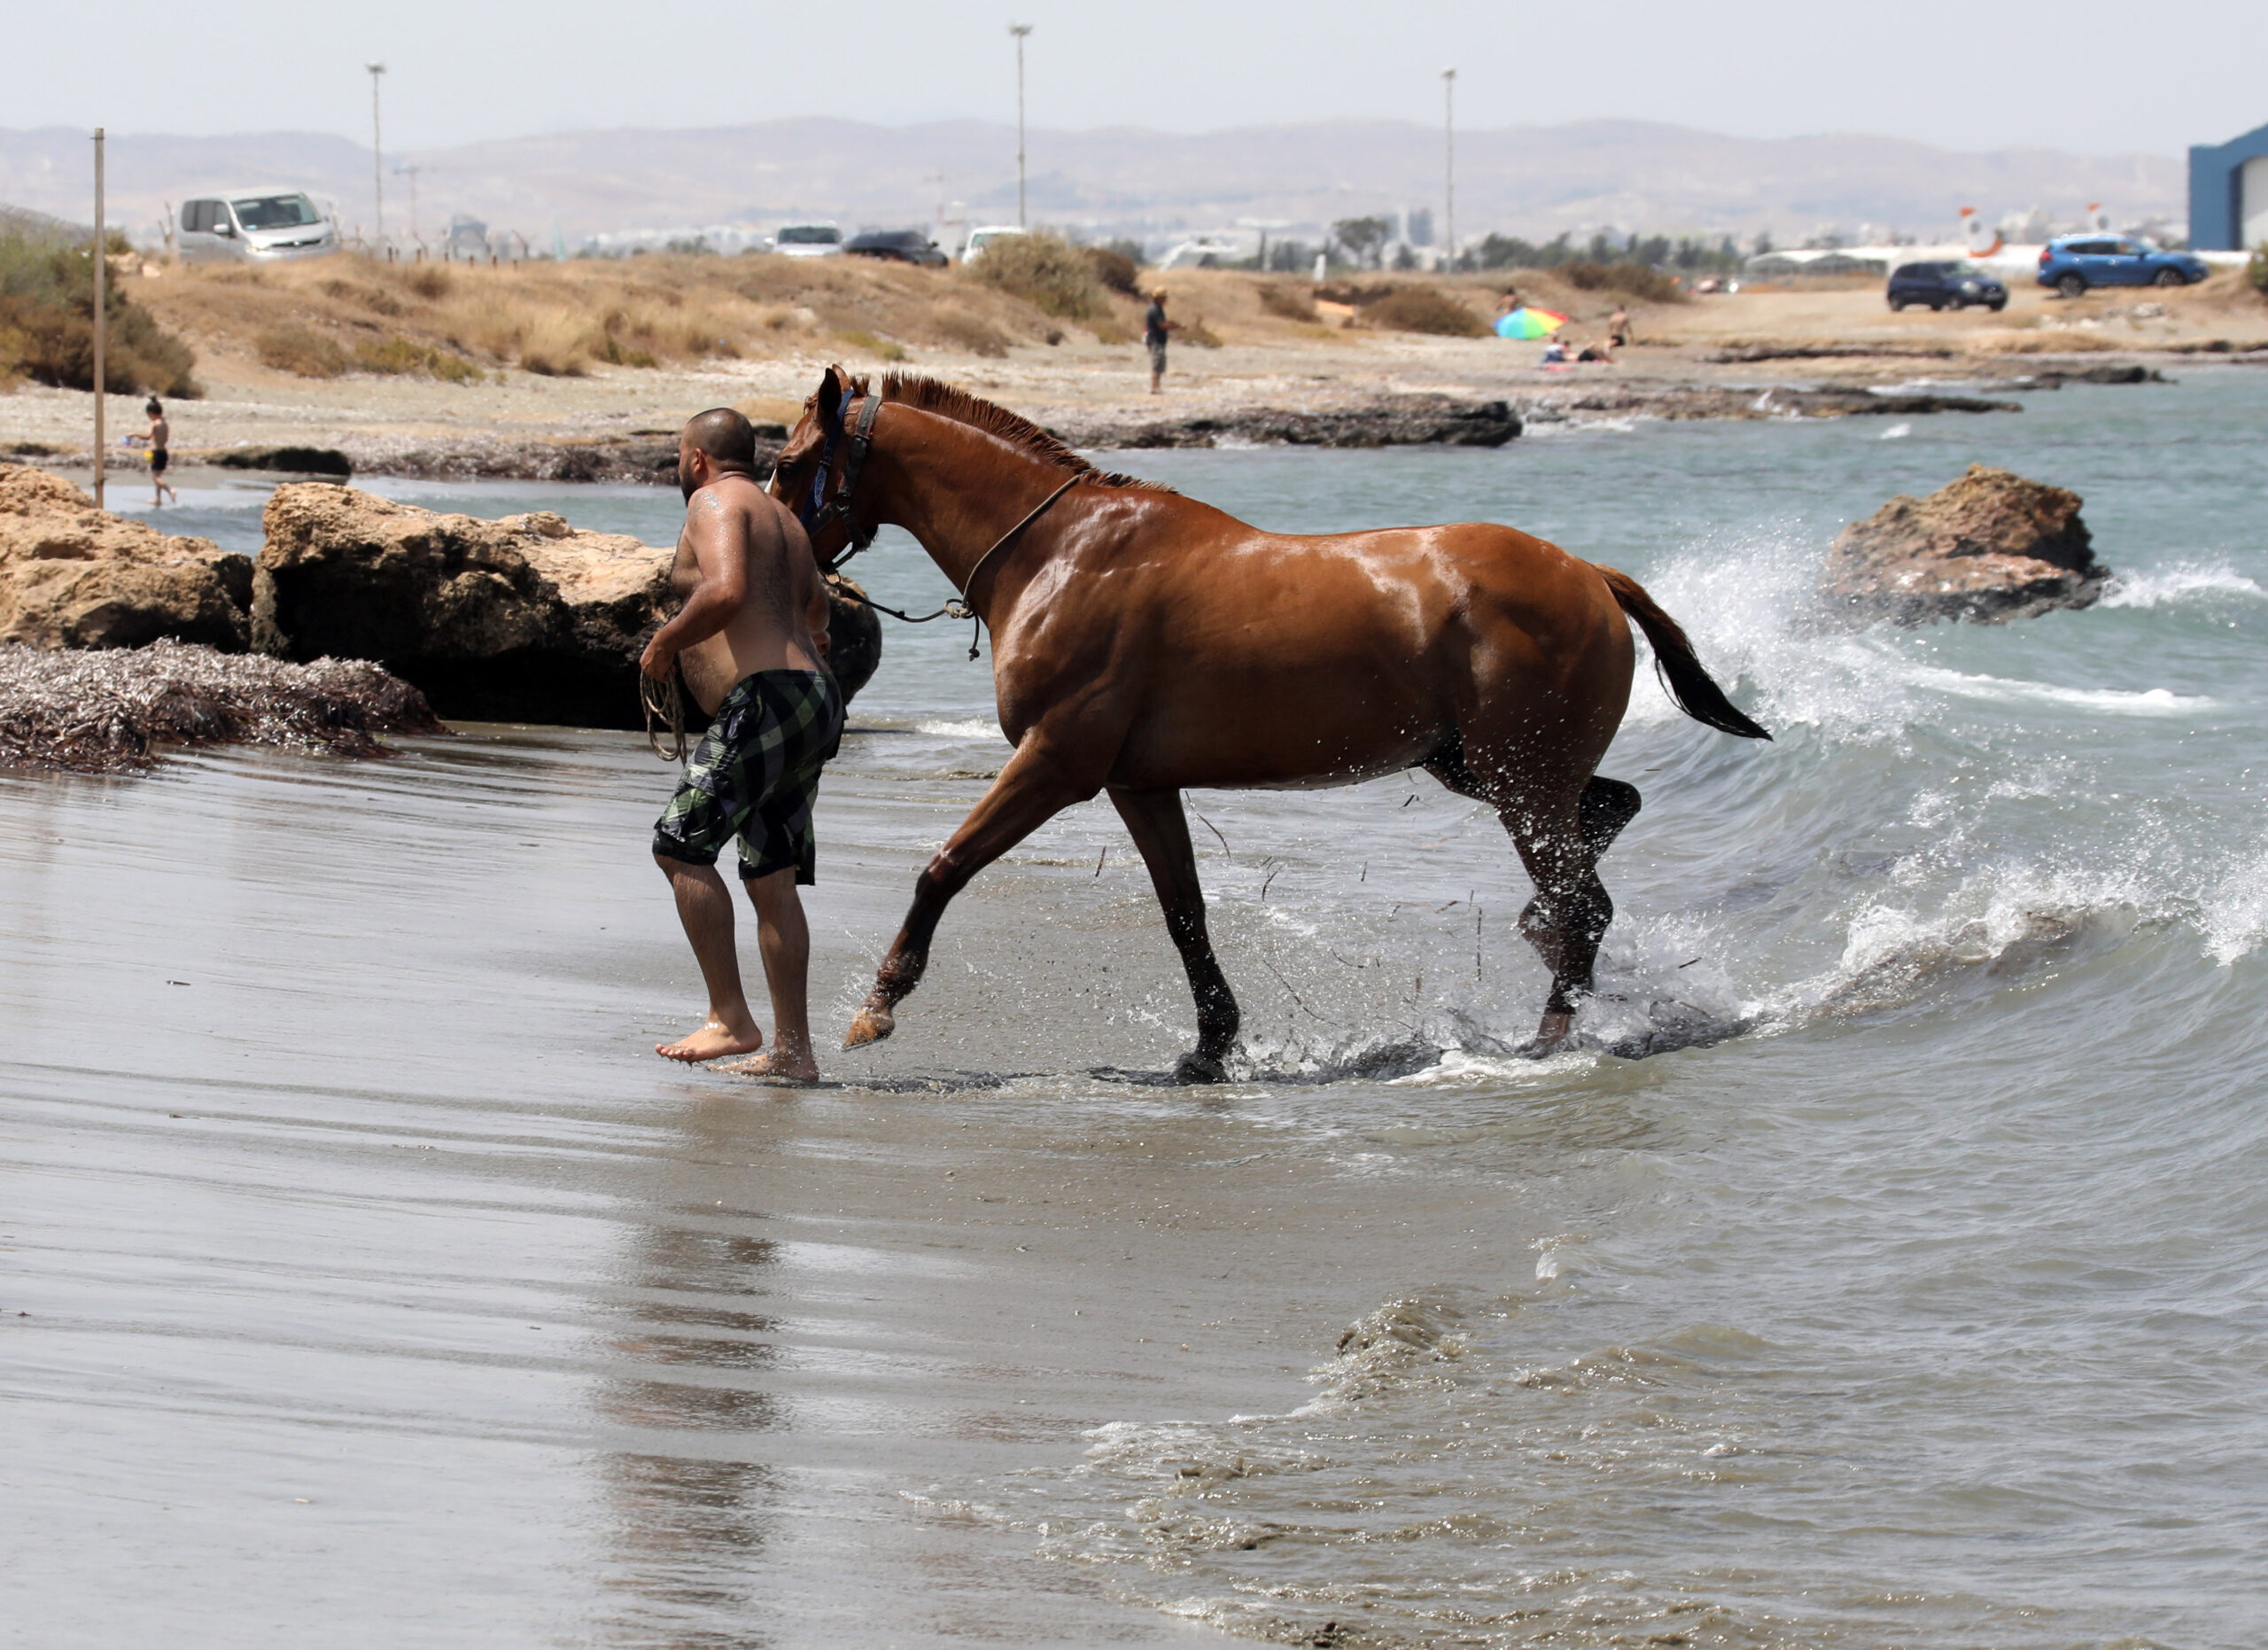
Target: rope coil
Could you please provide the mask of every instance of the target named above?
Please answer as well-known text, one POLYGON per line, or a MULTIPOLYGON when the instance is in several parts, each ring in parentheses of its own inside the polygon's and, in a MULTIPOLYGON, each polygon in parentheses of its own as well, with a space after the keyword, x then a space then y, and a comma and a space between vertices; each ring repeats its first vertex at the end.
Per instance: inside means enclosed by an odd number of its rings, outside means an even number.
POLYGON ((659 682, 641 671, 639 676, 639 693, 649 748, 660 760, 682 765, 686 760, 687 748, 681 662, 673 662, 669 678, 659 682), (671 737, 671 747, 664 751, 659 735, 665 729, 671 737))

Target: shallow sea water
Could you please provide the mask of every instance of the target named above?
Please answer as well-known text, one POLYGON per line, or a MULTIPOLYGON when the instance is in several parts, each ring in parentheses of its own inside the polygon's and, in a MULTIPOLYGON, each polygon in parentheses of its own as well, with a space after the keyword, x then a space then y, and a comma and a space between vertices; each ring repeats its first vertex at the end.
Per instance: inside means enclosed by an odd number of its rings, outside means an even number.
MULTIPOLYGON (((1640 784, 1647 806, 1603 868, 1619 907, 1581 1053, 1522 1062, 1545 980, 1511 924, 1528 891, 1495 822, 1419 774, 1327 794, 1193 797, 1217 939, 1247 1015, 1234 1082, 1201 1091, 1165 1081, 1192 1016, 1144 876, 1106 803, 1065 815, 964 895, 891 1044, 827 1061, 829 1086, 793 1095, 655 1062, 649 1043, 685 1023, 695 981, 644 840, 669 776, 632 736, 483 727, 363 766, 237 751, 125 781, 0 776, 0 1598, 6 1641, 695 1646, 1270 1640, 1357 1645, 2253 1646, 2268 1635, 2268 1124, 2262 1006, 2268 973, 2267 374, 2200 368, 2176 385, 2035 393, 2020 416, 1540 432, 1499 453, 1210 452, 1114 457, 1264 525, 1295 530, 1480 517, 1512 521, 1643 578, 1778 739, 1760 748, 1685 722, 1645 683, 1605 771, 1640 784), (2116 583, 2101 607, 2009 627, 1837 634, 1809 623, 1803 594, 1834 530, 1896 491, 1927 492, 1976 459, 2076 486, 2116 583)), ((931 851, 1006 754, 964 627, 896 627, 821 799, 814 1007, 839 1029, 931 851)), ((392 497, 492 516, 534 507, 666 541, 677 501, 652 491, 369 483, 392 497)), ((259 489, 210 485, 167 525, 256 546, 259 489)), ((894 533, 858 570, 882 600, 934 602, 943 580, 894 533)))

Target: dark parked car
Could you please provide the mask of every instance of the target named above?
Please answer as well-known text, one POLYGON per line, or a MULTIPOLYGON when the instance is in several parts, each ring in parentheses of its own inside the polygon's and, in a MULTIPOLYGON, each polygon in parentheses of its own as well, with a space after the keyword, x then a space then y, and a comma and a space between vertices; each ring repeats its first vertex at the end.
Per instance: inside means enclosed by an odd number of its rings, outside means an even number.
POLYGON ((1890 309, 1899 312, 1910 305, 1924 305, 1934 310, 1960 309, 1971 305, 1983 305, 1996 312, 2004 308, 2008 301, 2008 292, 2003 282, 1963 261, 1915 262, 1896 268, 1889 280, 1886 295, 1890 309))
POLYGON ((943 269, 949 262, 946 255, 927 236, 917 230, 866 230, 853 237, 843 247, 846 254, 943 269))
POLYGON ((2056 238, 2041 250, 2037 279, 2040 285, 2055 288, 2066 298, 2076 298, 2097 285, 2139 285, 2177 286, 2204 281, 2210 271, 2202 261, 2189 253, 2167 252, 2121 236, 2081 235, 2056 238))

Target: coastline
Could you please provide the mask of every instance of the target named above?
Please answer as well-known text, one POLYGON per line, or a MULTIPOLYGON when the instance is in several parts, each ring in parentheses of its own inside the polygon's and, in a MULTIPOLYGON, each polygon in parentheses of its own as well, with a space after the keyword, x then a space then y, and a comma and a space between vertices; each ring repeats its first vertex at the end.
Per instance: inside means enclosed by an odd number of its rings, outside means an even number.
MULTIPOLYGON (((176 463, 245 467, 246 449, 294 448, 338 454, 355 475, 667 484, 673 477, 674 431, 705 406, 734 405, 783 434, 827 362, 875 376, 899 370, 944 377, 1026 414, 1088 449, 1282 444, 1356 448, 1405 444, 1500 445, 1524 427, 1643 419, 1769 419, 2009 411, 2008 394, 2073 382, 2148 382, 2204 364, 2268 364, 2268 304, 2218 283, 2167 295, 2103 292, 2075 303, 2019 289, 2006 314, 1887 314, 1872 284, 1811 290, 1767 288, 1673 304, 1632 305, 1635 339, 1613 363, 1544 369, 1539 345, 1293 323, 1261 314, 1254 277, 1221 271, 1177 271, 1161 277, 1208 346, 1176 346, 1163 397, 1150 397, 1139 347, 1112 339, 1107 323, 989 354, 900 346, 866 333, 783 335, 771 354, 640 367, 593 364, 574 377, 498 370, 462 383, 406 376, 298 377, 264 366, 251 342, 231 334, 196 335, 204 399, 174 403, 176 463)), ((89 396, 22 384, 0 394, 0 455, 76 472, 90 469, 89 396)), ((1613 294, 1546 295, 1575 313, 1568 336, 1592 338, 1613 294)), ((159 303, 198 284, 178 278, 139 280, 143 301, 159 303)), ((133 429, 140 398, 112 397, 113 428, 133 429)), ((140 455, 120 447, 108 466, 125 477, 141 470, 140 455)))

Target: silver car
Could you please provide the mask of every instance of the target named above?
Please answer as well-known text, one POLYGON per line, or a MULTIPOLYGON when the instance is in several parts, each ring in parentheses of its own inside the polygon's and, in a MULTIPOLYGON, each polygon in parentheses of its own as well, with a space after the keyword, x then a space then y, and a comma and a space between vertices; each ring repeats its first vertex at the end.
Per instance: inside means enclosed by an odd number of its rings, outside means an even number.
POLYGON ((337 231, 304 192, 281 188, 258 188, 189 198, 183 203, 175 243, 183 262, 266 262, 330 253, 339 250, 337 231))

